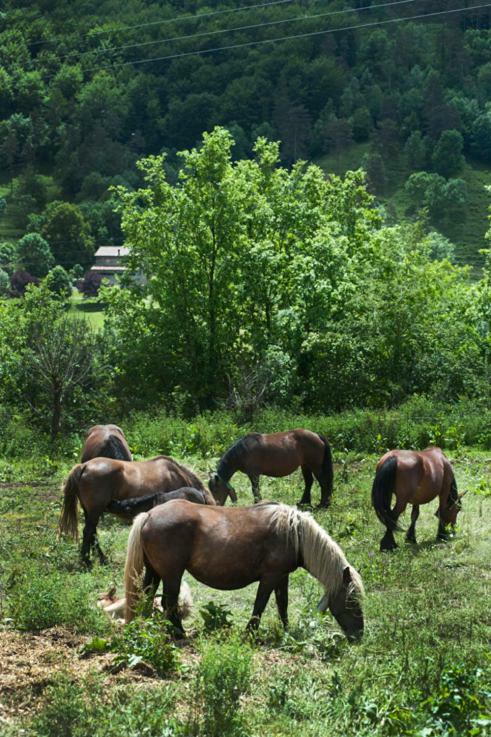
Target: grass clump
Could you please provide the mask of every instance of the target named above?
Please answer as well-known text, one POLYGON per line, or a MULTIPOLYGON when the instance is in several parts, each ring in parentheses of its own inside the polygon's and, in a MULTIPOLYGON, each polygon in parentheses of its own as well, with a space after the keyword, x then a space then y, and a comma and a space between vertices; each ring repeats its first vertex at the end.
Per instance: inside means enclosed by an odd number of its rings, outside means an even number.
POLYGON ((247 723, 241 707, 241 697, 248 693, 250 688, 252 659, 253 652, 251 646, 240 641, 235 635, 223 643, 209 642, 202 647, 201 658, 196 677, 196 687, 197 695, 194 712, 186 734, 202 737, 243 737, 248 734, 247 723))
POLYGON ((44 692, 40 710, 31 722, 27 733, 37 737, 119 737, 172 737, 181 733, 176 722, 169 715, 174 707, 175 696, 170 688, 161 686, 129 692, 127 687, 108 689, 100 678, 92 676, 79 683, 67 674, 61 673, 44 692))
POLYGON ((32 564, 21 574, 14 575, 8 592, 7 611, 17 629, 35 632, 62 624, 77 633, 102 633, 108 630, 108 619, 92 604, 92 583, 87 573, 75 576, 55 570, 46 571, 32 564))

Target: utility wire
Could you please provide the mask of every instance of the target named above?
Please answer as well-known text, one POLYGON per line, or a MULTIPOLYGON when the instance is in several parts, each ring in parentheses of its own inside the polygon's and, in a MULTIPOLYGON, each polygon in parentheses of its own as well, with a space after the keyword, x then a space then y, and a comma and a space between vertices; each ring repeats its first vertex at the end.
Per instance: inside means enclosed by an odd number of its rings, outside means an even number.
POLYGON ((477 5, 410 16, 342 27, 290 35, 274 38, 229 45, 207 49, 184 52, 158 57, 121 62, 86 68, 84 71, 89 72, 107 69, 112 69, 132 65, 151 63, 159 61, 166 61, 196 55, 203 55, 228 50, 276 43, 282 41, 313 37, 347 31, 398 23, 406 21, 417 20, 487 8, 491 7, 491 3, 477 5))
MULTIPOLYGON (((264 2, 251 5, 242 6, 199 14, 187 14, 166 19, 161 19, 140 24, 122 27, 87 31, 84 36, 94 35, 99 35, 111 33, 118 33, 156 25, 161 25, 186 21, 193 21, 225 14, 231 14, 252 9, 257 9, 290 3, 296 0, 273 0, 270 2, 264 2)), ((30 46, 34 46, 51 43, 56 43, 60 40, 59 39, 37 41, 27 44, 30 46)))
MULTIPOLYGON (((241 31, 273 26, 288 23, 313 19, 324 17, 389 7, 416 2, 420 2, 420 0, 397 0, 394 2, 386 2, 373 5, 368 5, 357 8, 350 8, 307 15, 297 16, 284 19, 275 20, 249 25, 200 32, 198 33, 158 39, 149 41, 99 49, 90 49, 80 54, 100 53, 104 53, 141 47, 207 36, 217 35, 232 32, 241 31)), ((71 54, 68 54, 62 59, 71 54)))

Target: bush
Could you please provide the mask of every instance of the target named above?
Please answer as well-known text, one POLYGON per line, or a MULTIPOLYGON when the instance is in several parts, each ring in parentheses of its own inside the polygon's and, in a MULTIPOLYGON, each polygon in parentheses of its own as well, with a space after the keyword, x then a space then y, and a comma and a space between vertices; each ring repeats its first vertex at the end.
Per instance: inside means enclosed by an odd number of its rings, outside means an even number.
POLYGON ((82 294, 86 297, 97 297, 102 281, 102 276, 98 273, 91 271, 87 271, 83 279, 77 283, 77 287, 82 294))
POLYGON ((225 606, 210 601, 200 609, 200 614, 203 620, 204 626, 204 631, 208 633, 221 629, 230 627, 232 623, 230 619, 232 615, 231 611, 225 606))
POLYGON ((116 653, 116 664, 128 667, 133 667, 141 662, 153 667, 159 676, 164 676, 178 670, 180 666, 178 651, 171 639, 172 632, 171 626, 160 612, 154 612, 153 617, 146 619, 137 618, 125 626, 121 633, 117 633, 112 639, 109 645, 109 649, 116 653))
POLYGON ((197 703, 198 710, 190 727, 191 734, 209 737, 232 737, 247 734, 240 706, 240 697, 247 693, 250 687, 252 656, 252 648, 242 643, 237 639, 233 638, 224 644, 212 643, 205 645, 202 650, 202 656, 197 675, 197 703))
POLYGON ((23 296, 25 292, 28 285, 31 284, 38 285, 40 280, 36 277, 23 270, 18 270, 13 273, 10 280, 11 287, 12 291, 15 296, 23 296))
POLYGON ((58 265, 53 268, 46 276, 46 283, 50 292, 51 292, 62 300, 68 300, 71 295, 72 291, 71 283, 69 275, 63 267, 58 265))

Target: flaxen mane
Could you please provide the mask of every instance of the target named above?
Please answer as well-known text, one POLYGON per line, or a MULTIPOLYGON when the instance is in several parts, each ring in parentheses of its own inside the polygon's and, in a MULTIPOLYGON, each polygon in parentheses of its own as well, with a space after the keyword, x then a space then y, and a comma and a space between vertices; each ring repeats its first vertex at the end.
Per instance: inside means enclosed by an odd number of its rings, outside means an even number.
POLYGON ((364 595, 363 585, 359 574, 349 563, 340 547, 309 514, 283 504, 271 505, 271 520, 273 528, 277 533, 285 534, 287 543, 293 545, 297 555, 301 554, 305 568, 322 584, 327 595, 335 595, 343 585, 343 571, 349 565, 352 580, 351 593, 360 598, 364 595))

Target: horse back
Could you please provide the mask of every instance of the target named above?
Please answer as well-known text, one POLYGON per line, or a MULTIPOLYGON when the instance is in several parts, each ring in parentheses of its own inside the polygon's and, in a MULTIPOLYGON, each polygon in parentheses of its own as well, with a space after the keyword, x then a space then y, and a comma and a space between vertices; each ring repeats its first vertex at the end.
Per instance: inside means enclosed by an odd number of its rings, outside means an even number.
POLYGON ((89 429, 86 436, 81 458, 82 463, 97 457, 104 457, 128 461, 132 461, 132 455, 121 428, 115 425, 96 425, 89 429))

